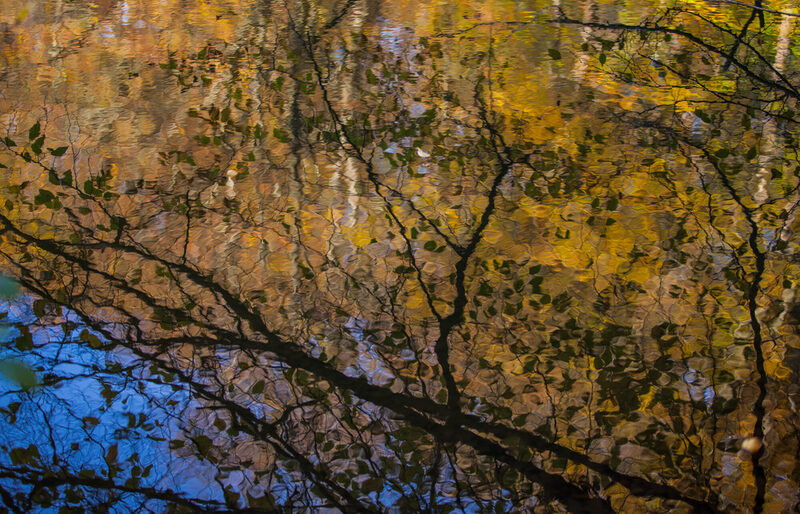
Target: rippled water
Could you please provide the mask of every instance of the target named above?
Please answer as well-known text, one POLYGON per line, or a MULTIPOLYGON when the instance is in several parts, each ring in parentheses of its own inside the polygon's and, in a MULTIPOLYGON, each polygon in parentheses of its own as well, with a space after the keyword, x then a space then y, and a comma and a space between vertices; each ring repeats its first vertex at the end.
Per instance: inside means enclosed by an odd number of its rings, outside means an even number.
POLYGON ((20 285, 4 306, 0 451, 0 499, 11 512, 67 509, 120 512, 225 510, 441 512, 540 512, 789 511, 798 505, 797 381, 800 370, 796 255, 798 69, 793 6, 776 3, 763 12, 725 2, 420 2, 355 0, 332 2, 8 2, 0 13, 0 210, 2 270, 20 285))

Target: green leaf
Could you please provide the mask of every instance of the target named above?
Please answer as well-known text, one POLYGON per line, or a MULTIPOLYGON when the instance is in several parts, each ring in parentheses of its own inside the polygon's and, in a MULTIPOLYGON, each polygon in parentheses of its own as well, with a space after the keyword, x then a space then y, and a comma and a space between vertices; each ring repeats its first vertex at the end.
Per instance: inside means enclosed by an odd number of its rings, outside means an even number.
POLYGON ((286 79, 282 76, 280 76, 272 83, 269 85, 276 91, 281 91, 283 85, 286 79))
POLYGON ((415 441, 425 436, 426 432, 422 429, 417 427, 411 426, 404 426, 394 431, 392 435, 397 439, 401 441, 415 441))
POLYGON ((424 245, 424 249, 430 251, 431 251, 435 250, 437 245, 436 244, 434 241, 427 241, 424 245))
POLYGON ((493 292, 493 288, 489 285, 487 283, 483 282, 481 285, 479 290, 478 295, 483 296, 491 296, 493 292))
POLYGON ((369 478, 362 483, 361 488, 364 493, 376 492, 380 492, 383 488, 383 480, 380 478, 369 478))
POLYGON ((102 343, 100 339, 86 329, 83 329, 80 334, 80 340, 89 344, 92 349, 99 349, 102 347, 102 343))
POLYGON ((281 142, 286 143, 288 143, 290 140, 289 134, 285 131, 274 127, 273 132, 273 136, 281 142))
POLYGON ((27 448, 14 448, 9 452, 9 456, 14 465, 28 464, 32 464, 40 458, 40 454, 37 447, 31 443, 27 448))
POLYGON ((52 156, 56 156, 56 157, 64 155, 68 148, 67 146, 64 146, 53 149, 51 148, 47 148, 52 156))
POLYGON ((727 157, 730 153, 730 152, 727 148, 723 148, 721 149, 720 149, 715 152, 715 156, 720 157, 718 158, 723 158, 727 157))
POLYGON ((4 137, 3 140, 6 146, 11 147, 15 147, 16 145, 16 143, 14 141, 7 137, 4 137))
POLYGON ((41 153, 41 151, 44 141, 44 136, 42 136, 38 138, 31 144, 31 150, 37 155, 41 153))
POLYGON ((117 461, 118 453, 118 446, 115 442, 115 444, 111 445, 106 453, 105 460, 109 465, 117 461))
POLYGON ((31 141, 35 139, 39 136, 40 132, 40 123, 37 121, 29 130, 29 140, 32 140, 31 141))
POLYGON ((33 349, 34 347, 32 336, 26 327, 24 331, 16 338, 14 343, 16 348, 21 351, 28 351, 33 349))
POLYGON ((44 189, 40 189, 38 193, 34 198, 34 203, 37 205, 46 204, 51 201, 55 199, 55 195, 48 190, 44 189))
POLYGON ((195 437, 194 441, 198 448, 201 455, 205 456, 208 453, 212 446, 212 441, 209 437, 202 435, 195 437))
POLYGON ((709 115, 703 111, 699 109, 695 111, 695 113, 703 122, 707 123, 711 123, 711 119, 709 115))
POLYGON ((259 380, 261 381, 256 382, 251 390, 253 394, 260 394, 264 391, 265 385, 265 381, 263 380, 259 380))
POLYGON ((557 49, 551 48, 547 50, 551 58, 555 60, 560 60, 561 58, 561 53, 557 49))
POLYGON ((42 300, 37 300, 33 302, 32 309, 34 313, 37 317, 41 319, 45 316, 45 310, 46 302, 42 300))
POLYGON ((613 198, 608 201, 607 206, 608 210, 613 211, 617 209, 619 203, 618 199, 614 198, 613 198))

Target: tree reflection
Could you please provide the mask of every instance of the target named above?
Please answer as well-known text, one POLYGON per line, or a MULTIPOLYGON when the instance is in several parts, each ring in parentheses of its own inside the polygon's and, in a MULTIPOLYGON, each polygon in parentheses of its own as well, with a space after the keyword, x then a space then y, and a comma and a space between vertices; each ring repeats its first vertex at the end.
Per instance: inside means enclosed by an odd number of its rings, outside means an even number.
POLYGON ((682 509, 704 512, 791 507, 797 479, 795 283, 799 276, 792 237, 799 198, 794 147, 797 72, 787 65, 792 15, 769 13, 775 24, 731 21, 721 13, 681 6, 634 24, 572 18, 566 10, 539 13, 538 19, 476 22, 420 37, 379 17, 380 8, 351 1, 337 5, 268 5, 265 22, 237 43, 213 44, 161 64, 183 92, 198 91, 203 100, 179 120, 192 145, 162 149, 154 172, 137 177, 120 162, 93 162, 81 146, 60 143, 68 117, 36 121, 6 136, 2 255, 29 296, 7 314, 13 333, 7 349, 40 369, 42 388, 6 394, 0 497, 8 509, 21 512, 41 507, 158 511, 338 509, 343 512, 528 510, 589 512, 682 509), (576 26, 583 28, 552 45, 541 37, 576 26))

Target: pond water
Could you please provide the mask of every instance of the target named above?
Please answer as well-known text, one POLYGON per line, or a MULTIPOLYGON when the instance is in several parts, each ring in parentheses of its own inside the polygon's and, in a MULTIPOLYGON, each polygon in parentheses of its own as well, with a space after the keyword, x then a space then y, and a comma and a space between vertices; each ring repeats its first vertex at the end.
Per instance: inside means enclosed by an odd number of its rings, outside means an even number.
POLYGON ((10 512, 191 512, 195 511, 376 512, 782 512, 799 509, 800 302, 798 132, 800 88, 796 9, 787 1, 751 8, 736 2, 472 1, 42 1, 4 0, 0 22, 0 270, 19 284, 19 294, 3 303, 0 402, 0 500, 10 512))

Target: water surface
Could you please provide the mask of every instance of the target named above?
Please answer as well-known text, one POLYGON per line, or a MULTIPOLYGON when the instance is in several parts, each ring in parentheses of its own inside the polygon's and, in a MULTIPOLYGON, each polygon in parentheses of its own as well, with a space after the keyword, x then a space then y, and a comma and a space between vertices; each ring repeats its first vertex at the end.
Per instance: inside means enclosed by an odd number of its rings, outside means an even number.
POLYGON ((494 512, 784 512, 798 507, 798 374, 800 370, 797 238, 797 15, 778 1, 763 12, 724 2, 422 2, 355 0, 327 2, 186 1, 8 2, 0 15, 0 180, 3 271, 20 283, 20 293, 6 304, 3 363, 24 363, 37 375, 35 387, 9 372, 2 394, 0 498, 9 510, 173 511, 494 512))

